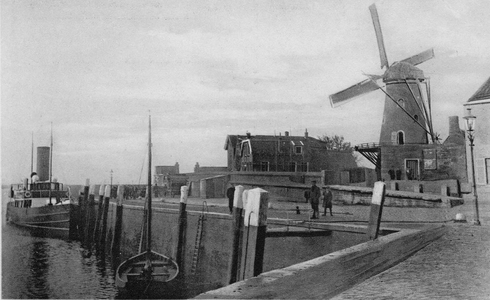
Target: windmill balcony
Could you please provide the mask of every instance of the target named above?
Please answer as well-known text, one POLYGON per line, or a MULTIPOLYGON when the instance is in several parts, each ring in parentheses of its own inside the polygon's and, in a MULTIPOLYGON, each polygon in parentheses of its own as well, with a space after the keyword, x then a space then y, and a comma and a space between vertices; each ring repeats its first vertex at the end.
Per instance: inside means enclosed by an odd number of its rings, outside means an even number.
POLYGON ((379 148, 379 143, 374 143, 375 142, 371 143, 364 143, 357 145, 354 147, 356 151, 362 150, 375 149, 379 148))
POLYGON ((374 164, 376 168, 380 170, 381 169, 380 152, 380 147, 379 143, 364 143, 355 146, 354 149, 361 154, 372 163, 374 164))

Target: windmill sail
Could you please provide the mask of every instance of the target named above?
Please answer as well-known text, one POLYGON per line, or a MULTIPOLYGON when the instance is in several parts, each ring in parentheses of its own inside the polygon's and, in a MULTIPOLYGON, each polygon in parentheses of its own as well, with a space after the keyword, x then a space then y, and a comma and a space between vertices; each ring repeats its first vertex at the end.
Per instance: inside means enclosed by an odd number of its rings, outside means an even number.
POLYGON ((385 67, 388 68, 389 66, 383 38, 381 27, 379 20, 379 18, 375 4, 372 4, 369 8, 371 15, 376 35, 378 46, 380 57, 381 64, 381 68, 385 67))
POLYGON ((375 90, 379 89, 378 85, 370 79, 367 79, 337 93, 330 95, 330 101, 332 107, 337 107, 356 97, 375 90))
POLYGON ((430 59, 434 58, 434 49, 432 48, 430 49, 415 55, 406 59, 402 60, 402 62, 406 62, 409 63, 414 66, 424 62, 430 59))

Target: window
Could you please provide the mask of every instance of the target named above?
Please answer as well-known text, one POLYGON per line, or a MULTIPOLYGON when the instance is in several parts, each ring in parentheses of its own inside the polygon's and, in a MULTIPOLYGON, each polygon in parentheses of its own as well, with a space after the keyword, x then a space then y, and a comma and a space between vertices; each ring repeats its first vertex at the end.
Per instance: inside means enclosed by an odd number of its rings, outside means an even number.
POLYGON ((404 133, 403 131, 399 131, 397 134, 397 144, 402 145, 405 143, 404 138, 404 133))
POLYGON ((261 162, 261 171, 265 171, 265 172, 269 171, 269 162, 267 161, 263 162, 261 162))
POLYGON ((486 184, 490 184, 490 158, 485 158, 486 175, 486 184))
POLYGON ((295 146, 295 154, 301 154, 303 153, 302 146, 295 146))
POLYGON ((399 98, 398 103, 402 108, 405 108, 405 103, 404 99, 400 99, 399 98))
POLYGON ((289 171, 292 172, 296 172, 296 162, 290 162, 289 165, 289 171))

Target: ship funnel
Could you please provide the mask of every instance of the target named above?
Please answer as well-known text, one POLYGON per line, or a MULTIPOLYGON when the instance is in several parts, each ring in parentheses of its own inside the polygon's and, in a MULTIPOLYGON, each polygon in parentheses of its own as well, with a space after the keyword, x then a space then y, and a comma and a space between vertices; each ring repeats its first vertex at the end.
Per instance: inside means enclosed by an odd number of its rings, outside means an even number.
POLYGON ((39 181, 48 181, 49 179, 49 173, 50 151, 50 147, 37 147, 37 174, 39 178, 39 181))

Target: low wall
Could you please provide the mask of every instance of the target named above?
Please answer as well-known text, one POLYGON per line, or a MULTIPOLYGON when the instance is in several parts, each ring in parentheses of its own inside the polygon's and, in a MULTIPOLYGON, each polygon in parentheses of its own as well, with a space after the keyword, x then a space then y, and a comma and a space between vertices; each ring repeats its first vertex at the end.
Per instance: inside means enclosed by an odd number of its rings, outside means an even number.
POLYGON ((217 176, 206 178, 200 180, 200 197, 205 199, 210 198, 224 198, 226 195, 226 190, 229 179, 230 176, 224 175, 217 176))
POLYGON ((421 231, 404 229, 389 235, 314 259, 285 268, 267 272, 255 277, 212 291, 201 294, 195 298, 204 299, 324 299, 334 296, 404 260, 417 251, 444 234, 446 227, 440 226, 421 231))
MULTIPOLYGON (((386 189, 384 206, 405 207, 451 207, 464 204, 464 200, 461 198, 447 196, 421 193, 387 190, 386 189)), ((333 203, 339 205, 370 205, 372 197, 373 189, 371 188, 334 185, 329 187, 331 188, 333 195, 333 203)))
POLYGON ((455 179, 447 179, 449 180, 425 181, 401 180, 386 181, 386 188, 390 190, 409 191, 413 192, 415 190, 421 189, 424 193, 435 194, 443 194, 447 196, 457 197, 461 197, 462 190, 459 181, 455 179))

